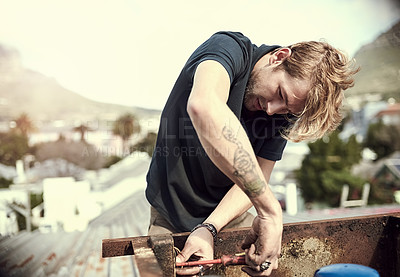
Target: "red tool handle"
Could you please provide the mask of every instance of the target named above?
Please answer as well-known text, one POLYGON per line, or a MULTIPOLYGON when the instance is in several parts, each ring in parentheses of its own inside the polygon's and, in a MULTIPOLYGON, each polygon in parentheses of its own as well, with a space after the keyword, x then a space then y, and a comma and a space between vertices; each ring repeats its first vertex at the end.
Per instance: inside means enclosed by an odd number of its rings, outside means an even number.
POLYGON ((192 261, 186 262, 176 263, 176 267, 191 266, 195 266, 209 264, 223 264, 224 266, 231 265, 245 265, 245 257, 243 256, 232 255, 232 256, 227 255, 223 255, 220 259, 208 260, 204 260, 192 261))
POLYGON ((204 260, 192 261, 186 262, 176 263, 176 267, 191 266, 195 266, 209 264, 219 264, 221 263, 221 259, 217 259, 213 260, 204 260))
POLYGON ((239 256, 235 255, 229 256, 227 255, 223 255, 221 259, 222 263, 224 266, 229 265, 244 265, 246 264, 245 260, 245 256, 239 256))

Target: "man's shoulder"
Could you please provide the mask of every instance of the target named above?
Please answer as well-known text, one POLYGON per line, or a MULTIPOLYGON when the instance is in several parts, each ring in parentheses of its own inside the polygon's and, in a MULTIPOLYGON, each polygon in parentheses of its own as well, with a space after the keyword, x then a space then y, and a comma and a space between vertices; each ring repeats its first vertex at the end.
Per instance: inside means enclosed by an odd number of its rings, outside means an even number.
POLYGON ((246 36, 243 33, 235 31, 220 31, 215 33, 210 37, 224 38, 222 37, 228 38, 232 38, 239 41, 247 42, 251 43, 251 40, 246 36))
POLYGON ((236 31, 219 31, 214 34, 215 35, 219 34, 226 35, 240 37, 245 37, 247 36, 243 35, 243 33, 236 31))

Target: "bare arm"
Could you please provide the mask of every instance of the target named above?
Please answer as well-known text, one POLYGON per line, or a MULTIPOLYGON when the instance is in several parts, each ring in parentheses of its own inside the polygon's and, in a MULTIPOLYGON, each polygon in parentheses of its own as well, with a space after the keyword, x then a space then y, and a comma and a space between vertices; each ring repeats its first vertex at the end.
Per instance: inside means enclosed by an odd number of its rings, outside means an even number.
POLYGON ((255 207, 259 216, 269 216, 273 214, 279 215, 281 212, 279 204, 268 187, 264 176, 258 162, 246 133, 239 121, 226 104, 229 94, 230 84, 228 74, 221 64, 215 61, 204 61, 198 67, 194 79, 194 83, 188 103, 188 113, 197 132, 202 145, 213 162, 218 167, 246 193, 255 207))
MULTIPOLYGON (((231 221, 238 217, 250 208, 252 204, 248 196, 235 184, 224 197, 219 204, 211 214, 204 222, 211 223, 215 226, 218 232, 231 221)), ((213 259, 213 239, 209 231, 204 229, 198 229, 189 236, 183 249, 179 261, 187 260, 193 253, 203 259, 213 259)), ((266 180, 269 181, 275 162, 258 157, 257 159, 266 180)), ((183 275, 191 275, 199 273, 199 268, 177 268, 177 273, 183 275)))
MULTIPOLYGON (((246 271, 256 276, 269 275, 272 269, 277 267, 277 261, 280 254, 282 231, 282 211, 279 203, 273 195, 267 183, 270 173, 265 176, 261 168, 265 167, 272 171, 273 163, 264 159, 257 160, 247 135, 240 122, 226 104, 229 95, 230 85, 229 75, 223 66, 215 61, 204 61, 198 67, 195 74, 193 87, 188 102, 187 110, 203 147, 213 163, 231 179, 236 184, 223 199, 220 204, 206 221, 213 223, 220 229, 233 219, 245 211, 252 202, 258 214, 253 222, 253 226, 243 245, 246 250, 246 261, 249 267, 246 271), (273 263, 270 270, 259 272, 260 264, 267 260, 273 263), (260 241, 260 245, 256 250, 254 242, 260 241), (245 193, 249 200, 244 199, 245 193), (243 192, 239 191, 239 187, 243 192)), ((203 259, 212 258, 213 254, 212 236, 204 227, 193 232, 189 237, 181 254, 177 256, 177 261, 187 260, 193 253, 203 259)), ((177 269, 177 274, 192 275, 199 272, 199 268, 189 268, 185 269, 177 269)))
MULTIPOLYGON (((217 229, 219 231, 230 222, 238 217, 249 209, 252 205, 252 204, 249 198, 243 191, 243 190, 236 185, 234 185, 228 192, 213 212, 204 222, 212 223, 217 229)), ((270 178, 275 162, 261 158, 262 157, 257 157, 258 163, 260 166, 266 180, 268 183, 270 178)))

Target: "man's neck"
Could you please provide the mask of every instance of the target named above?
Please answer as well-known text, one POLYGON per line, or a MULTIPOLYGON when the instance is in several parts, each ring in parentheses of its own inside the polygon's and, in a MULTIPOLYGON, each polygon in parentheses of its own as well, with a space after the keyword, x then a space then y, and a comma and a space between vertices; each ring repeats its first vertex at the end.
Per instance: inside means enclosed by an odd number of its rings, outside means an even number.
POLYGON ((269 60, 271 56, 271 53, 268 53, 266 54, 259 59, 256 63, 253 69, 253 71, 259 70, 260 69, 265 66, 270 64, 270 61, 269 60))

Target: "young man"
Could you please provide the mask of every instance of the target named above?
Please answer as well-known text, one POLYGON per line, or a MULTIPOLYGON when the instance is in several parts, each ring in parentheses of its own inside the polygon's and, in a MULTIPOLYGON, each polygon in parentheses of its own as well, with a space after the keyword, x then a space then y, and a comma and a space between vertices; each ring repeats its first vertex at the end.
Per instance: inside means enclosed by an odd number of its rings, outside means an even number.
MULTIPOLYGON (((242 270, 253 276, 267 276, 277 267, 281 249, 282 227, 282 211, 280 205, 271 192, 268 183, 275 162, 281 158, 287 139, 295 141, 320 138, 325 132, 335 129, 341 120, 340 112, 343 96, 342 92, 353 84, 352 76, 356 71, 351 69, 350 64, 344 55, 326 43, 314 42, 299 43, 288 47, 262 45, 258 47, 240 33, 228 32, 218 32, 208 39, 189 58, 177 80, 163 111, 156 146, 147 177, 146 196, 152 207, 149 234, 192 231, 183 250, 177 257, 177 261, 187 261, 192 254, 204 259, 213 259, 213 239, 222 228, 244 226, 252 221, 251 230, 243 244, 246 254, 247 267, 242 270), (254 219, 246 212, 253 204, 258 214, 254 219), (257 240, 259 248, 254 247, 257 240)), ((203 267, 179 269, 177 274, 188 275, 203 273, 203 267)))

